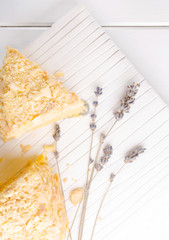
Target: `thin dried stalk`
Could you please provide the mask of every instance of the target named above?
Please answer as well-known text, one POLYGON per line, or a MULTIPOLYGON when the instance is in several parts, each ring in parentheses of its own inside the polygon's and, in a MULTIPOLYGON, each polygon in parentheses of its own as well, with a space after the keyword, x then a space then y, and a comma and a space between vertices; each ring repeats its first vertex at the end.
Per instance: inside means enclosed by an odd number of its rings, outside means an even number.
POLYGON ((123 169, 126 164, 127 163, 123 163, 123 164, 118 170, 115 175, 116 177, 117 175, 118 174, 119 174, 122 169, 123 169))
POLYGON ((94 233, 96 225, 100 212, 101 209, 105 199, 107 195, 112 184, 112 182, 110 182, 105 192, 105 194, 104 194, 99 207, 95 220, 92 232, 90 240, 94 239, 93 238, 94 233))
MULTIPOLYGON (((99 215, 105 199, 113 182, 113 181, 114 180, 110 181, 108 186, 103 196, 100 204, 99 207, 97 214, 95 219, 94 224, 92 231, 91 237, 90 240, 94 239, 93 238, 94 233, 98 219, 99 215)), ((125 162, 119 169, 114 176, 114 177, 118 175, 116 174, 119 174, 122 169, 123 169, 126 164, 125 162)))
POLYGON ((98 174, 98 172, 96 172, 96 173, 92 179, 92 183, 93 181, 96 177, 98 174))
MULTIPOLYGON (((102 140, 99 144, 96 155, 94 163, 92 167, 91 175, 90 176, 89 180, 86 184, 86 193, 85 193, 83 202, 81 218, 80 217, 79 233, 78 240, 81 240, 82 238, 84 226, 86 211, 88 199, 89 196, 90 186, 92 182, 95 168, 96 163, 97 163, 100 151, 103 144, 103 142, 102 140)), ((117 122, 117 120, 116 120, 108 131, 105 137, 106 138, 110 133, 117 122)))
POLYGON ((89 173, 90 162, 92 149, 93 144, 94 132, 92 132, 91 136, 91 140, 89 154, 89 158, 87 170, 86 185, 88 183, 89 173))
MULTIPOLYGON (((67 216, 67 211, 65 202, 65 198, 63 188, 63 184, 62 183, 60 170, 58 162, 58 160, 56 160, 57 169, 60 180, 61 191, 62 191, 63 196, 64 200, 63 200, 66 213, 67 216)), ((69 231, 69 235, 71 240, 72 240, 72 238, 70 230, 69 231)))
MULTIPOLYGON (((88 186, 90 185, 89 182, 89 172, 91 157, 92 147, 93 145, 94 131, 96 127, 95 123, 96 113, 96 109, 98 105, 98 98, 101 94, 102 96, 102 88, 98 87, 97 86, 95 93, 96 97, 96 101, 93 102, 94 108, 94 112, 91 117, 92 117, 92 124, 90 125, 90 129, 92 130, 90 146, 89 153, 89 157, 87 170, 86 179, 85 190, 86 190, 84 195, 83 202, 82 211, 80 221, 79 230, 78 239, 82 239, 84 225, 86 210, 85 210, 87 206, 88 196, 89 190, 88 186)), ((94 170, 92 166, 92 170, 94 173, 94 170)), ((94 164, 93 165, 94 167, 94 164)))
POLYGON ((86 210, 88 199, 88 192, 90 191, 86 190, 84 196, 82 209, 82 213, 81 215, 79 229, 78 236, 78 240, 82 240, 83 231, 85 218, 86 210))
POLYGON ((106 138, 110 133, 117 122, 117 120, 115 120, 115 121, 106 134, 105 137, 106 138))
MULTIPOLYGON (((86 181, 86 185, 88 182, 89 175, 89 171, 91 156, 93 144, 94 135, 94 131, 92 131, 91 135, 91 139, 89 153, 89 157, 87 170, 86 181)), ((94 116, 96 113, 96 105, 94 108, 94 116)), ((97 100, 98 102, 98 98, 97 96, 97 100)))
POLYGON ((76 210, 72 223, 70 228, 69 231, 67 238, 67 240, 68 240, 71 234, 71 231, 75 222, 78 212, 80 208, 82 202, 80 202, 76 210))

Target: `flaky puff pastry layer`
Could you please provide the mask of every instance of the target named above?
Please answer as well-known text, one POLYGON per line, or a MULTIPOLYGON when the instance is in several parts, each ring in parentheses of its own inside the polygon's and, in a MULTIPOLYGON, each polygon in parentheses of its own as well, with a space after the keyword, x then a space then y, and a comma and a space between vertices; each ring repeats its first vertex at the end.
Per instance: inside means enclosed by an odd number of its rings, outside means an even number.
POLYGON ((5 240, 55 240, 64 240, 68 229, 68 222, 64 205, 64 201, 60 186, 58 175, 53 176, 52 169, 48 165, 43 155, 40 155, 35 161, 30 163, 25 167, 12 179, 0 188, 0 239, 5 240))
POLYGON ((6 141, 12 138, 16 138, 24 133, 58 120, 60 120, 69 117, 78 116, 87 111, 87 108, 85 102, 79 98, 76 94, 71 92, 64 87, 62 82, 57 80, 60 74, 52 75, 47 74, 47 72, 43 70, 37 65, 22 55, 18 50, 8 47, 7 48, 7 52, 3 62, 3 66, 0 70, 0 133, 4 141, 6 141))

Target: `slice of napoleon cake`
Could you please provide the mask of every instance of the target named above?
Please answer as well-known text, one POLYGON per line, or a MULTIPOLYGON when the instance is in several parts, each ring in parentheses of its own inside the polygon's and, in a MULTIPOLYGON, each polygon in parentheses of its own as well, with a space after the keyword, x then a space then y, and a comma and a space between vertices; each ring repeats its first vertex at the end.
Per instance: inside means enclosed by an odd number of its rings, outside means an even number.
POLYGON ((52 170, 47 163, 44 156, 40 155, 36 160, 26 165, 16 176, 0 187, 0 240, 61 240, 65 239, 66 233, 68 229, 68 222, 64 205, 64 200, 60 186, 58 175, 53 175, 52 170))
POLYGON ((15 49, 8 47, 5 59, 4 57, 3 65, 0 71, 0 133, 4 141, 6 141, 12 138, 16 138, 26 132, 28 132, 34 129, 68 117, 78 116, 87 111, 87 104, 74 93, 71 92, 64 87, 62 82, 57 80, 56 76, 52 75, 48 75, 46 71, 45 71, 25 57, 15 49))

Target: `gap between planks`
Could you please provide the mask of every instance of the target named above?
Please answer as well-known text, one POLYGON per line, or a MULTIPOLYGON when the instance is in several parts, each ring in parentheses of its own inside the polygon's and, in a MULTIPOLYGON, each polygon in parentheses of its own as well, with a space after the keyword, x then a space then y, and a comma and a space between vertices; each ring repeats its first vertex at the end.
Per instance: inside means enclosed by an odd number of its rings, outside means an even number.
MULTIPOLYGON (((101 27, 106 28, 154 28, 160 28, 158 29, 165 28, 169 29, 169 22, 165 23, 161 22, 153 23, 149 23, 129 22, 123 22, 121 23, 117 23, 105 24, 101 25, 101 27)), ((28 28, 35 29, 48 29, 55 23, 28 23, 26 24, 0 24, 0 28, 11 28, 28 29, 28 28)))

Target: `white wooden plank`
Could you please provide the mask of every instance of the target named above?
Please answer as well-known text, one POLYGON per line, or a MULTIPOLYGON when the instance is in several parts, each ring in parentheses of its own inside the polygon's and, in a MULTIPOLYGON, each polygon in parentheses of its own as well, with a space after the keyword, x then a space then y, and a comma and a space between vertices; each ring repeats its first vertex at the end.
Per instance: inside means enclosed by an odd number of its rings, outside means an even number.
POLYGON ((0 66, 6 53, 6 46, 10 46, 21 50, 23 49, 34 40, 47 29, 45 28, 6 28, 0 28, 0 37, 1 41, 0 54, 0 66))
POLYGON ((71 0, 38 0, 34 1, 32 0, 28 1, 16 0, 12 1, 8 0, 6 1, 1 1, 0 5, 1 7, 0 21, 0 25, 5 25, 3 26, 12 25, 28 25, 28 26, 40 24, 38 25, 50 25, 59 19, 63 16, 71 9, 76 5, 76 2, 71 0))
POLYGON ((168 42, 169 36, 169 29, 157 28, 156 29, 150 28, 119 28, 105 28, 106 32, 111 36, 116 43, 121 49, 128 57, 131 61, 144 76, 151 84, 154 88, 161 96, 165 101, 165 102, 169 104, 169 97, 168 92, 164 90, 169 88, 169 82, 168 78, 169 74, 168 60, 169 50, 169 46, 168 42))
MULTIPOLYGON (((142 0, 143 1, 138 0, 132 1, 134 0, 106 0, 102 1, 94 0, 78 0, 78 3, 84 4, 88 9, 98 20, 102 25, 135 25, 139 24, 144 25, 144 23, 158 25, 169 25, 169 18, 168 14, 169 8, 169 4, 168 0, 163 0, 159 1, 149 0, 150 1, 142 0)), ((47 24, 49 25, 57 20, 66 13, 69 9, 73 7, 76 1, 68 0, 35 0, 37 1, 31 0, 30 1, 14 0, 12 1, 8 0, 6 1, 1 1, 0 5, 1 7, 0 24, 7 25, 11 25, 24 24, 28 25, 37 24, 47 24)))
POLYGON ((101 25, 105 26, 109 25, 110 26, 117 25, 115 26, 121 25, 125 25, 129 26, 136 25, 161 25, 168 25, 169 19, 168 14, 169 6, 169 2, 166 0, 159 1, 149 0, 150 1, 142 0, 143 1, 137 0, 117 0, 119 1, 113 0, 98 1, 94 0, 93 1, 87 0, 79 0, 79 2, 83 3, 87 8, 96 18, 100 23, 101 25))

